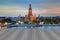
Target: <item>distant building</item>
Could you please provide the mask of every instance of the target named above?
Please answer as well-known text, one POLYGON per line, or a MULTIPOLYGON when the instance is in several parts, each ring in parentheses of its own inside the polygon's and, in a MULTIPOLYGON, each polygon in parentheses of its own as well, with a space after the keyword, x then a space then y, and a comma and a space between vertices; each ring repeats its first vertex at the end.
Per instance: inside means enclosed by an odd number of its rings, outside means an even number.
POLYGON ((18 20, 19 22, 21 19, 21 15, 19 13, 18 20))
POLYGON ((35 19, 32 13, 31 3, 30 5, 29 3, 29 8, 28 17, 31 22, 35 19))
POLYGON ((28 21, 28 16, 26 14, 25 17, 24 21, 28 21))
POLYGON ((10 17, 12 21, 17 21, 18 19, 18 17, 10 17))
POLYGON ((6 17, 0 17, 0 21, 3 21, 5 18, 6 17))
POLYGON ((40 22, 39 24, 44 24, 44 22, 40 22))
POLYGON ((24 21, 24 18, 26 17, 21 17, 21 15, 18 16, 18 21, 24 21))

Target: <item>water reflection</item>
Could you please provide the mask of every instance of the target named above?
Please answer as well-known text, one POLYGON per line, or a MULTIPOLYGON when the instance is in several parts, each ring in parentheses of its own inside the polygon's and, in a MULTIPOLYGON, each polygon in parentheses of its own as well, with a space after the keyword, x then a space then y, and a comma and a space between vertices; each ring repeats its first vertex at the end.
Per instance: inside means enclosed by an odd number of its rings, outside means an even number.
POLYGON ((0 25, 0 29, 4 28, 2 29, 7 28, 12 28, 17 27, 28 28, 41 28, 45 29, 52 28, 60 28, 60 25, 42 25, 34 24, 36 25, 32 24, 21 24, 19 25, 0 25))
POLYGON ((5 25, 1 26, 0 25, 0 29, 6 29, 8 27, 5 25))

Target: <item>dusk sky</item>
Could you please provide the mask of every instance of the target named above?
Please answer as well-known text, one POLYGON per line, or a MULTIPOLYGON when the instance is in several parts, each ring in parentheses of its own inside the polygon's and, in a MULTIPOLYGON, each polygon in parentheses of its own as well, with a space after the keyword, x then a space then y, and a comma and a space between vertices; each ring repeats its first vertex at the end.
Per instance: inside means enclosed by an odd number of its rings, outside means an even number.
POLYGON ((18 16, 20 14, 23 16, 28 14, 29 4, 31 3, 32 7, 33 11, 32 9, 33 13, 34 14, 39 15, 40 14, 42 16, 60 16, 60 0, 0 0, 0 16, 18 16))

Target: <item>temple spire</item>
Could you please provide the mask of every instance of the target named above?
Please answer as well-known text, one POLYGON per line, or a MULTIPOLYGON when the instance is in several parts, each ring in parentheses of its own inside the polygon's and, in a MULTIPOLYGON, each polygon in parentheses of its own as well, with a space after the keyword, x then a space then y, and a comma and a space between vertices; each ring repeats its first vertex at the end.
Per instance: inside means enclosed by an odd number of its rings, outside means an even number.
POLYGON ((32 11, 31 4, 29 4, 29 11, 28 16, 33 16, 32 11))
POLYGON ((31 4, 29 4, 29 8, 31 8, 31 4))
POLYGON ((34 20, 34 17, 32 13, 32 8, 30 3, 29 5, 29 9, 28 16, 31 22, 32 21, 34 20))

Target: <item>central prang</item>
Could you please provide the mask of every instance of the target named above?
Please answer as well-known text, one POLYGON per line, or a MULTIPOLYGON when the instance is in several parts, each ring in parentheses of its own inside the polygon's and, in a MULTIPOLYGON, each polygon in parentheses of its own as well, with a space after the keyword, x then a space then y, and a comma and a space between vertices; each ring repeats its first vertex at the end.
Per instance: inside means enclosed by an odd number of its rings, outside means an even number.
POLYGON ((35 19, 32 13, 32 9, 31 4, 29 4, 29 8, 28 17, 31 22, 35 19))

